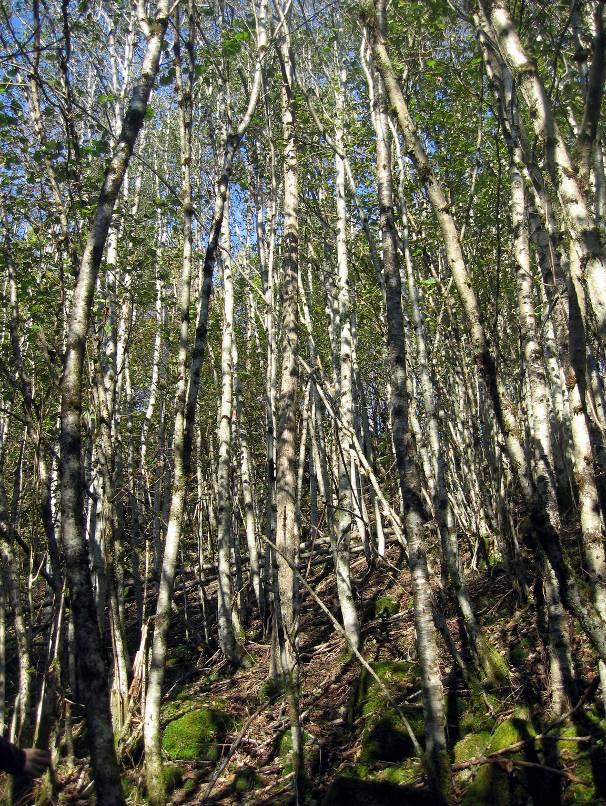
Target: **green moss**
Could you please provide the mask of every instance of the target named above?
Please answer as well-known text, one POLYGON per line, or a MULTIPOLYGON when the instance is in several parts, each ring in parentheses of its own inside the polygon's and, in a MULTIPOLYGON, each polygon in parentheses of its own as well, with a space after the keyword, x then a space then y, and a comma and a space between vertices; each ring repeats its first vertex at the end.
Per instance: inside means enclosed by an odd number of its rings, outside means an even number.
POLYGON ((471 687, 469 697, 460 701, 459 709, 461 734, 473 733, 477 734, 485 731, 492 732, 495 726, 495 719, 492 713, 498 713, 501 707, 499 700, 492 694, 486 693, 482 687, 477 684, 471 687))
POLYGON ((496 688, 509 683, 509 668, 507 662, 500 654, 497 649, 490 644, 482 635, 478 640, 477 647, 479 664, 485 676, 482 683, 489 688, 496 688))
POLYGON ((527 718, 527 713, 526 709, 517 709, 514 713, 513 717, 499 724, 490 739, 486 748, 486 753, 492 753, 508 747, 520 741, 526 740, 535 736, 536 732, 533 726, 527 718))
POLYGON ((169 720, 174 719, 181 715, 186 711, 192 711, 197 709, 199 705, 199 701, 193 699, 189 699, 185 696, 182 698, 172 698, 162 706, 161 714, 164 720, 169 720))
MULTIPOLYGON (((413 684, 417 676, 417 668, 416 664, 400 661, 380 661, 372 664, 373 671, 385 686, 389 692, 397 698, 406 692, 413 684)), ((386 696, 373 677, 372 678, 364 668, 360 675, 356 696, 356 704, 358 713, 365 716, 375 713, 380 713, 386 706, 386 696)))
POLYGON ((476 734, 469 734, 455 744, 454 751, 454 758, 455 762, 467 761, 481 755, 485 752, 486 748, 490 741, 491 735, 486 730, 476 734))
POLYGON ((163 775, 167 793, 172 792, 182 784, 182 773, 180 769, 173 765, 165 765, 163 768, 163 775))
POLYGON ((375 601, 374 612, 375 617, 390 617, 395 615, 399 610, 399 605, 390 596, 381 596, 375 601))
POLYGON ((215 708, 200 708, 192 711, 169 723, 164 731, 162 742, 163 749, 171 759, 216 761, 220 754, 220 749, 217 744, 232 722, 228 715, 215 708))
POLYGON ((384 781, 392 784, 403 785, 411 784, 419 780, 424 774, 424 769, 421 759, 417 758, 406 759, 404 763, 392 766, 378 772, 373 776, 373 780, 384 781))
POLYGON ((371 777, 371 773, 369 767, 364 764, 358 763, 358 764, 345 768, 341 774, 341 777, 365 780, 371 777))
MULTIPOLYGON (((402 715, 396 711, 387 699, 383 690, 372 676, 364 669, 359 678, 354 707, 354 718, 361 716, 366 717, 362 737, 362 746, 359 758, 360 763, 371 765, 380 762, 402 762, 414 753, 414 747, 402 715)), ((417 676, 417 666, 412 663, 400 661, 380 661, 372 664, 372 668, 395 701, 401 703, 400 710, 410 725, 419 742, 422 743, 424 732, 422 709, 403 702, 413 687, 417 676)))
MULTIPOLYGON (((462 802, 463 806, 483 806, 488 803, 492 806, 510 806, 514 804, 526 802, 526 785, 521 782, 520 778, 509 775, 502 767, 492 764, 487 764, 479 767, 473 782, 465 794, 462 802)), ((519 708, 511 718, 499 724, 487 743, 484 752, 487 755, 508 747, 518 742, 532 737, 536 735, 535 729, 527 718, 528 714, 526 709, 519 708)), ((512 758, 521 758, 519 753, 512 756, 512 758)), ((526 750, 533 750, 530 746, 526 750)))
MULTIPOLYGON (((561 761, 569 768, 574 764, 574 772, 577 777, 588 782, 588 786, 576 782, 567 787, 562 797, 563 806, 570 804, 594 804, 597 800, 596 788, 593 782, 594 776, 591 754, 591 750, 587 745, 575 742, 565 741, 558 741, 558 750, 561 761)), ((564 738, 577 736, 579 732, 577 726, 570 726, 561 731, 560 736, 564 738)))
MULTIPOLYGON (((478 733, 470 733, 458 742, 456 744, 454 748, 454 757, 455 763, 462 762, 475 758, 484 754, 491 737, 490 733, 486 731, 478 733)), ((472 768, 461 770, 457 773, 457 780, 462 784, 471 781, 476 771, 472 768)))

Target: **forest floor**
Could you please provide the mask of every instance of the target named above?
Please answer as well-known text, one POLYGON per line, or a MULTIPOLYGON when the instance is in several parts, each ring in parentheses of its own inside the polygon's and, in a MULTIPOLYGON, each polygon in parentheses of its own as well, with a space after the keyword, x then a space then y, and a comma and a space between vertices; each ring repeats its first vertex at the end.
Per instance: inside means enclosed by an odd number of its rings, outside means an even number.
MULTIPOLYGON (((540 626, 533 618, 536 608, 520 602, 501 567, 468 576, 470 591, 487 640, 497 649, 503 662, 491 680, 467 683, 440 638, 442 678, 445 682, 448 743, 455 769, 453 804, 540 804, 606 803, 605 721, 594 697, 597 670, 581 634, 571 634, 575 666, 585 699, 567 720, 558 724, 549 721, 547 668, 540 626), (487 755, 491 763, 477 763, 487 755)), ((398 714, 371 677, 348 652, 345 641, 307 593, 302 591, 300 632, 301 718, 304 731, 306 791, 301 795, 300 803, 359 806, 432 803, 420 763, 402 720, 405 715, 419 741, 423 742, 422 701, 415 650, 415 635, 409 579, 400 547, 390 544, 384 560, 377 560, 370 572, 362 555, 351 565, 363 623, 363 654, 400 706, 398 714)), ((216 650, 203 649, 198 608, 192 597, 188 607, 187 636, 181 597, 176 598, 180 611, 173 614, 163 718, 168 785, 172 804, 285 804, 294 802, 290 733, 285 703, 269 682, 270 639, 262 637, 260 622, 246 626, 245 666, 234 673, 216 650)), ((57 771, 61 802, 93 803, 83 759, 69 775, 57 771)), ((141 739, 123 757, 129 804, 145 804, 141 739)), ((326 564, 316 565, 308 581, 333 614, 338 614, 334 575, 328 558, 326 564)), ((445 620, 459 650, 464 654, 456 615, 447 611, 445 620)), ((141 727, 134 721, 135 736, 141 727)))

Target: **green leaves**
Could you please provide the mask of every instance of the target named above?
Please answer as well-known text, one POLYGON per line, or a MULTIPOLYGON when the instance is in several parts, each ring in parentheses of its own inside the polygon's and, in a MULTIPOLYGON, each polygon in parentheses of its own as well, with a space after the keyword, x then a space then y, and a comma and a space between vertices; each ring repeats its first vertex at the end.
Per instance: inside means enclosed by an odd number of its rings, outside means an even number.
POLYGON ((222 49, 225 56, 234 56, 238 54, 244 42, 248 41, 250 38, 250 32, 243 30, 237 30, 230 33, 230 34, 223 42, 222 49))

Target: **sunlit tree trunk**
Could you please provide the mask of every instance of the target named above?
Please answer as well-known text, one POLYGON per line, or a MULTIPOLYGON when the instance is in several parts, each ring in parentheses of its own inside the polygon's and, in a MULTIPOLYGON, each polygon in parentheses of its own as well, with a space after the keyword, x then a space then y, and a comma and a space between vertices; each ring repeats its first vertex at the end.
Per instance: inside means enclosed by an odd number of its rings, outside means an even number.
POLYGON ((293 568, 298 566, 300 533, 296 515, 296 471, 298 430, 297 425, 299 382, 298 347, 298 307, 299 239, 298 206, 299 202, 298 169, 294 97, 294 68, 287 21, 282 15, 283 32, 279 48, 281 72, 282 127, 284 142, 282 275, 280 283, 282 318, 282 356, 278 416, 276 456, 276 529, 278 599, 274 603, 274 654, 279 653, 276 665, 285 679, 291 727, 295 790, 297 799, 301 781, 302 737, 299 719, 298 668, 297 646, 298 640, 298 581, 293 568))
MULTIPOLYGON (((436 803, 448 803, 451 777, 446 748, 445 721, 442 684, 438 659, 438 651, 432 611, 431 591, 423 538, 423 527, 427 517, 420 495, 420 489, 413 459, 414 453, 410 430, 406 389, 406 363, 404 321, 401 300, 401 286, 396 229, 394 218, 394 204, 386 94, 382 76, 370 73, 374 91, 374 122, 377 145, 377 177, 386 297, 387 327, 387 343, 389 356, 390 402, 391 423, 400 490, 404 506, 403 516, 405 527, 413 598, 417 648, 422 682, 427 763, 430 783, 436 803)), ((378 25, 382 28, 386 25, 384 4, 377 4, 378 25)), ((373 69, 378 67, 373 53, 373 69)))
POLYGON ((180 319, 178 361, 178 378, 175 396, 173 447, 173 473, 169 515, 162 561, 162 570, 156 609, 149 676, 145 705, 144 727, 146 784, 150 803, 159 806, 165 803, 165 784, 161 761, 160 704, 165 667, 170 610, 174 589, 178 552, 186 506, 187 464, 185 441, 185 413, 188 379, 188 357, 193 237, 193 210, 191 176, 192 134, 192 88, 194 77, 193 28, 195 21, 193 5, 189 3, 187 14, 188 32, 186 42, 186 55, 182 59, 180 12, 176 19, 177 40, 175 44, 175 65, 180 111, 181 181, 183 211, 181 284, 178 309, 180 319))
POLYGON ((62 541, 74 620, 82 698, 85 704, 94 776, 98 801, 109 806, 124 803, 112 732, 106 667, 95 610, 83 527, 83 498, 81 460, 82 371, 86 340, 97 275, 111 224, 114 208, 137 137, 142 126, 149 98, 158 69, 168 14, 168 4, 161 0, 156 9, 156 17, 152 25, 145 23, 146 47, 140 74, 133 90, 113 157, 107 169, 86 242, 72 299, 72 305, 67 332, 67 342, 61 389, 61 505, 62 541))
POLYGON ((218 588, 218 622, 220 647, 227 660, 234 666, 239 666, 241 653, 236 636, 237 617, 233 607, 233 587, 231 571, 231 557, 234 541, 232 531, 232 479, 233 393, 234 291, 229 238, 225 235, 230 221, 226 214, 221 242, 222 246, 221 261, 223 281, 223 317, 221 363, 221 394, 219 412, 217 482, 217 514, 218 588))
MULTIPOLYGON (((337 91, 335 141, 338 150, 335 156, 336 179, 337 231, 336 243, 338 276, 337 280, 338 308, 340 327, 339 342, 339 356, 340 416, 347 429, 353 430, 354 424, 352 353, 352 335, 350 305, 349 276, 346 234, 347 228, 347 212, 345 192, 345 164, 342 156, 344 145, 344 94, 346 75, 345 69, 339 66, 339 85, 337 91)), ((352 446, 349 436, 340 434, 337 426, 336 437, 338 444, 338 506, 334 516, 333 537, 333 552, 335 564, 337 587, 344 628, 352 646, 358 648, 360 640, 360 626, 353 595, 350 574, 350 543, 354 517, 354 503, 355 475, 351 475, 352 446)))

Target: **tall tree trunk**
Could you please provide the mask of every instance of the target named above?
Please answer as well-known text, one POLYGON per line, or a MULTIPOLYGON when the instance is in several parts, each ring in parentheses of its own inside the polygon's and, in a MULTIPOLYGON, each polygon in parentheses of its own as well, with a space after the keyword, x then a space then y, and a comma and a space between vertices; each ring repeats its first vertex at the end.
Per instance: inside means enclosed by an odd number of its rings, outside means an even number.
POLYGON ((294 70, 287 20, 281 17, 285 30, 280 43, 279 54, 282 73, 281 92, 284 147, 284 172, 282 270, 280 290, 282 309, 282 356, 276 460, 276 529, 278 600, 274 604, 274 634, 279 656, 275 660, 286 682, 291 727, 295 790, 297 800, 301 781, 302 739, 299 717, 297 637, 298 625, 298 584, 294 569, 298 566, 300 533, 296 517, 297 445, 298 432, 297 425, 299 381, 298 354, 298 261, 299 239, 298 209, 299 199, 294 97, 294 70))
MULTIPOLYGON (((338 86, 336 100, 336 117, 335 142, 337 149, 335 156, 336 180, 337 234, 336 242, 338 275, 337 284, 340 329, 339 348, 339 375, 341 418, 347 429, 354 430, 352 352, 352 337, 347 246, 346 234, 347 228, 347 212, 345 192, 345 164, 342 155, 344 148, 344 101, 346 70, 339 65, 338 86)), ((360 641, 360 626, 353 596, 350 574, 350 542, 353 523, 355 475, 351 476, 353 448, 348 434, 339 434, 337 427, 337 438, 339 451, 338 462, 338 506, 334 516, 332 534, 338 596, 345 630, 350 644, 358 649, 360 641)))
POLYGON ((165 784, 162 767, 160 721, 160 704, 164 674, 171 601, 173 597, 178 551, 185 513, 188 460, 185 443, 185 415, 188 379, 188 357, 193 238, 193 207, 191 177, 192 135, 192 87, 194 75, 193 47, 195 18, 191 1, 188 5, 188 29, 185 61, 187 69, 183 69, 181 54, 181 29, 178 11, 176 21, 175 64, 180 113, 181 181, 183 212, 183 235, 181 281, 179 304, 180 326, 179 330, 178 379, 176 387, 173 444, 173 474, 170 507, 163 557, 152 645, 151 664, 145 702, 144 730, 146 783, 149 801, 154 806, 165 804, 165 784))
MULTIPOLYGON (((390 408, 393 439, 402 502, 412 586, 417 649, 422 681, 427 769, 435 803, 448 803, 451 784, 451 776, 446 745, 443 690, 439 666, 437 642, 432 612, 431 591, 423 538, 423 527, 427 518, 421 498, 419 484, 413 458, 414 453, 409 424, 406 384, 406 363, 404 321, 401 299, 401 284, 395 221, 387 101, 382 76, 372 76, 374 87, 374 120, 377 142, 377 176, 383 257, 383 269, 386 290, 387 336, 391 392, 390 408)), ((379 0, 377 7, 378 24, 382 31, 386 25, 384 3, 379 0)), ((373 57, 374 67, 380 67, 373 57)))
POLYGON ((146 48, 140 75, 133 90, 113 157, 107 169, 87 239, 72 300, 61 389, 61 505, 62 541, 75 628, 82 698, 85 705, 90 741, 93 772, 98 800, 106 806, 124 803, 112 732, 106 666, 96 615, 83 526, 83 500, 81 450, 82 368, 87 334, 96 281, 112 219, 113 211, 136 140, 143 123, 148 101, 158 69, 168 14, 168 2, 159 0, 153 25, 146 25, 146 48))
MULTIPOLYGON (((543 501, 547 516, 554 529, 559 531, 560 519, 556 490, 555 470, 551 440, 547 399, 548 395, 543 362, 538 340, 531 268, 524 185, 522 176, 512 160, 510 167, 512 198, 512 219, 518 290, 518 308, 523 352, 530 391, 532 455, 533 459, 536 493, 543 501)), ((566 616, 562 605, 557 577, 543 555, 541 572, 543 579, 548 625, 548 649, 550 662, 552 699, 551 708, 558 717, 574 699, 574 682, 566 616)))
POLYGON ((221 364, 221 396, 219 409, 217 483, 217 514, 218 588, 218 623, 220 647, 227 660, 234 666, 239 666, 242 652, 238 646, 234 624, 236 617, 233 606, 233 586, 231 572, 231 557, 233 545, 232 522, 232 482, 233 390, 234 292, 230 248, 230 239, 226 233, 229 227, 229 218, 226 214, 221 240, 222 246, 221 261, 223 281, 224 314, 223 318, 221 364))

